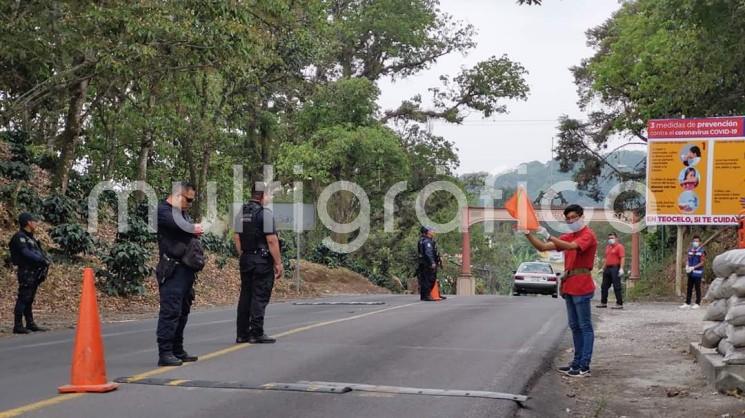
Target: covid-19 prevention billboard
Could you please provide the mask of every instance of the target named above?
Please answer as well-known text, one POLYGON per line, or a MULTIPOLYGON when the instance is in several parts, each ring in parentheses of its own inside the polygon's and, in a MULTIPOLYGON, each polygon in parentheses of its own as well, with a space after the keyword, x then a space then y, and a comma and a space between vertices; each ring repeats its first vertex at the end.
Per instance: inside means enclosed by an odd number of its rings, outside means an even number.
POLYGON ((646 225, 737 225, 736 215, 743 209, 741 199, 745 199, 745 117, 717 117, 697 119, 672 119, 650 120, 648 124, 647 190, 646 225))

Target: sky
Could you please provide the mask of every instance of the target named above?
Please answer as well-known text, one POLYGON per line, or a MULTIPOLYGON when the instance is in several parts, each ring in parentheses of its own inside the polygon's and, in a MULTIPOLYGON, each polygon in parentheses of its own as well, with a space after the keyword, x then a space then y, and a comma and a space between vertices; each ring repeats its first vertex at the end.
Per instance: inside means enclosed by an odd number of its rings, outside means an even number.
POLYGON ((586 45, 585 31, 604 22, 620 6, 617 0, 545 0, 543 6, 518 6, 514 0, 441 0, 441 10, 474 26, 478 33, 476 37, 478 45, 465 56, 456 53, 443 57, 428 70, 395 82, 385 80, 380 83, 381 93, 379 104, 383 110, 396 108, 402 101, 420 93, 426 99, 428 87, 440 85, 438 78, 443 74, 456 76, 462 67, 469 67, 492 56, 507 54, 509 58, 522 64, 528 72, 526 79, 531 91, 526 102, 507 101, 508 112, 485 119, 479 113, 472 113, 461 126, 437 121, 430 125, 434 134, 442 136, 456 144, 460 161, 459 174, 482 171, 496 174, 533 160, 544 162, 552 158, 551 147, 560 115, 567 114, 572 117, 583 117, 576 103, 578 97, 569 68, 580 63, 582 59, 593 55, 593 51, 586 45))

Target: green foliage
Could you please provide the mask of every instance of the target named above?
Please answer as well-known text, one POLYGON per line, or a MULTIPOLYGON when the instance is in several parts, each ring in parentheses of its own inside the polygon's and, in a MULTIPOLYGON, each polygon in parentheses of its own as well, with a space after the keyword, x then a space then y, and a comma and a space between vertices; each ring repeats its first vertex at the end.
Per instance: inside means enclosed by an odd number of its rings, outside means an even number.
POLYGON ((15 205, 18 212, 22 212, 23 211, 37 214, 41 213, 42 207, 42 201, 34 189, 27 186, 23 187, 23 186, 17 188, 18 185, 10 183, 6 185, 0 186, 0 200, 8 202, 12 201, 15 195, 16 202, 15 205))
POLYGON ((10 179, 17 180, 28 180, 31 176, 31 168, 26 164, 20 162, 14 161, 2 161, 0 164, 0 175, 10 179))
POLYGON ((334 268, 343 267, 347 258, 347 254, 343 253, 338 253, 330 249, 322 244, 316 245, 308 258, 308 260, 315 263, 322 264, 330 268, 334 268))
MULTIPOLYGON (((265 163, 274 164, 283 186, 300 179, 305 183, 304 198, 313 202, 325 186, 340 179, 357 183, 368 193, 372 210, 372 240, 356 254, 334 255, 311 244, 305 252, 331 266, 346 265, 381 284, 389 277, 411 275, 411 261, 399 256, 415 249, 417 220, 412 206, 418 192, 428 183, 439 180, 453 181, 458 159, 453 142, 425 131, 416 121, 439 118, 458 123, 469 108, 487 116, 505 111, 504 100, 526 98, 525 71, 518 63, 497 55, 451 76, 443 76, 444 85, 432 90, 434 109, 425 109, 419 95, 392 112, 378 109, 378 80, 408 77, 431 67, 439 58, 452 53, 464 53, 475 45, 475 29, 442 11, 437 0, 322 1, 262 0, 251 2, 201 2, 192 0, 138 3, 114 2, 0 2, 0 109, 0 126, 23 129, 9 134, 25 141, 17 164, 0 165, 0 173, 17 178, 29 178, 32 163, 51 171, 56 193, 41 201, 25 188, 2 190, 3 198, 17 195, 20 207, 32 208, 52 224, 79 222, 87 213, 87 196, 98 181, 109 180, 121 186, 143 179, 159 194, 169 190, 172 179, 188 179, 198 188, 191 214, 198 219, 204 212, 208 180, 217 183, 219 213, 225 213, 232 198, 233 164, 243 164, 247 180, 257 180, 265 163), (397 198, 397 233, 382 232, 382 200, 390 186, 404 180, 409 186, 397 198), (304 173, 295 174, 296 165, 302 165, 304 173)), ((123 264, 114 261, 129 256, 132 270, 146 264, 136 259, 156 237, 146 227, 144 213, 130 216, 130 231, 120 234, 107 256, 106 283, 114 294, 138 292, 137 279, 130 285, 123 264)), ((346 193, 337 193, 328 206, 333 219, 348 222, 361 211, 360 202, 346 193)), ((433 220, 450 219, 458 210, 451 196, 440 192, 429 199, 426 207, 433 220)), ((219 266, 233 254, 232 243, 204 235, 205 246, 219 254, 219 266)), ((113 193, 105 193, 103 202, 114 208, 113 193)), ((284 252, 294 252, 294 242, 288 239, 284 252)), ((352 238, 350 234, 334 237, 339 242, 352 238)))
POLYGON ((375 83, 363 78, 355 78, 353 79, 343 79, 323 85, 317 87, 317 91, 310 97, 296 117, 298 128, 301 134, 309 134, 324 128, 331 127, 335 125, 368 126, 374 122, 374 115, 378 108, 376 102, 380 92, 375 83))
POLYGON ((94 247, 94 241, 86 230, 79 224, 73 223, 71 224, 62 224, 55 227, 50 231, 50 236, 55 243, 59 246, 65 256, 69 258, 73 258, 79 254, 84 253, 90 253, 94 247))
POLYGON ((42 200, 42 215, 46 221, 54 225, 58 225, 73 222, 75 218, 78 209, 75 201, 67 197, 57 193, 53 193, 42 200))
POLYGON ((110 295, 117 296, 124 296, 140 294, 144 294, 144 279, 151 275, 153 270, 147 263, 152 253, 147 247, 135 242, 117 241, 107 254, 104 254, 101 258, 107 268, 97 271, 97 276, 102 279, 101 286, 103 291, 110 295))
MULTIPOLYGON (((745 110, 741 92, 745 90, 745 78, 738 76, 745 62, 745 47, 741 40, 745 32, 745 9, 739 0, 638 0, 622 2, 620 9, 604 23, 587 31, 587 41, 596 53, 572 69, 580 97, 579 104, 584 109, 591 110, 586 122, 566 117, 560 119, 558 157, 564 171, 572 170, 576 165, 579 169, 575 175, 578 185, 596 195, 601 194, 596 187, 602 168, 611 166, 605 155, 609 149, 610 138, 624 137, 628 142, 644 143, 647 120, 656 118, 699 117, 743 114, 745 110)), ((620 181, 645 179, 646 166, 640 165, 628 170, 614 170, 608 176, 620 181)))
POLYGON ((212 233, 206 233, 199 237, 205 249, 222 256, 231 257, 237 256, 237 252, 234 244, 231 240, 222 238, 212 233))
POLYGON ((125 232, 118 232, 118 240, 136 243, 142 245, 155 242, 157 238, 156 234, 152 232, 146 220, 138 216, 129 216, 129 229, 125 232))

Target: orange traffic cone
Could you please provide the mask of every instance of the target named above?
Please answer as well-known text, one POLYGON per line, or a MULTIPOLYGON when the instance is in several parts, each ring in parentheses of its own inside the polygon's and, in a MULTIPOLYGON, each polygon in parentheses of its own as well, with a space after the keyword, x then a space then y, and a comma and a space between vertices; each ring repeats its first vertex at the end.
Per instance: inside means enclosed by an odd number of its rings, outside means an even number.
POLYGON ((435 285, 434 285, 432 290, 430 293, 430 298, 434 300, 443 300, 440 296, 439 287, 439 283, 436 279, 435 281, 435 285))
POLYGON ((101 335, 99 315, 96 298, 93 269, 85 268, 83 275, 83 287, 73 353, 71 373, 71 384, 62 386, 57 389, 61 393, 90 392, 108 392, 116 389, 118 384, 111 382, 107 382, 103 344, 101 335))

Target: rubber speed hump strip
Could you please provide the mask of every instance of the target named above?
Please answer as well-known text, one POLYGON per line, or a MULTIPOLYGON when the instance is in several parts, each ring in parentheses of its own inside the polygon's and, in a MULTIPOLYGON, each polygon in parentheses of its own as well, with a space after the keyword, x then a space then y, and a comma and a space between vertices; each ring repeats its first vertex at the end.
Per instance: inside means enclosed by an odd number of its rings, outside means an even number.
POLYGON ((383 305, 386 303, 382 301, 358 302, 345 302, 341 301, 339 302, 294 302, 293 305, 307 305, 311 306, 324 305, 328 305, 335 306, 333 305, 350 306, 355 306, 360 305, 364 306, 375 305, 383 305))
POLYGON ((328 393, 343 393, 350 392, 352 388, 335 385, 319 385, 311 383, 270 383, 259 385, 243 383, 244 382, 225 382, 201 380, 170 379, 164 378, 155 378, 133 379, 126 377, 114 379, 118 383, 123 383, 143 385, 162 386, 219 389, 237 389, 260 390, 285 391, 328 393))
POLYGON ((261 385, 256 385, 239 382, 219 382, 215 381, 154 378, 135 379, 124 377, 115 379, 115 382, 145 385, 200 388, 265 390, 278 391, 309 392, 335 394, 341 394, 355 391, 384 393, 398 395, 409 395, 472 398, 477 398, 514 401, 521 405, 528 400, 529 396, 495 392, 435 389, 360 384, 350 383, 301 381, 294 383, 269 383, 261 385))

